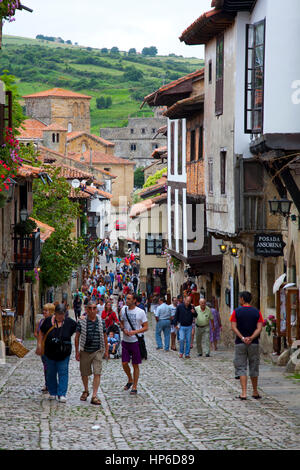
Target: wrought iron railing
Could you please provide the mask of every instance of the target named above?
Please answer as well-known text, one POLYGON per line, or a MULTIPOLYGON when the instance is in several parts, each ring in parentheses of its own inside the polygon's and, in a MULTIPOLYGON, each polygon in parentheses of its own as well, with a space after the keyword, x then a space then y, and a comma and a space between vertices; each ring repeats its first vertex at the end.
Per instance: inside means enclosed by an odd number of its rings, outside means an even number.
POLYGON ((40 231, 26 235, 15 235, 13 239, 14 245, 14 266, 16 270, 31 270, 38 266, 41 252, 40 231))

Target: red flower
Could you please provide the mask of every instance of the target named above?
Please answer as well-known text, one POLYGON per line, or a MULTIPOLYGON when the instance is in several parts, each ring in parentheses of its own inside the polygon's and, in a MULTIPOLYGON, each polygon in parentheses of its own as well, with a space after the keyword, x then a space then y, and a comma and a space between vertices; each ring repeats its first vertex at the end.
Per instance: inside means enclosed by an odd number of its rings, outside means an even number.
POLYGON ((0 177, 4 179, 5 177, 5 175, 0 175, 2 176, 0 177))

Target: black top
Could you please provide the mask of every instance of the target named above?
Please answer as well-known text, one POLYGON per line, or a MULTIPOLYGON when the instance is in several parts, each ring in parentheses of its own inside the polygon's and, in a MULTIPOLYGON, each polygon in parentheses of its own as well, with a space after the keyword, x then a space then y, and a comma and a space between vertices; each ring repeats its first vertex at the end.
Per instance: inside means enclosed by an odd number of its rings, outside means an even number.
POLYGON ((192 313, 192 311, 194 308, 191 304, 187 309, 183 302, 182 304, 178 305, 176 311, 174 322, 176 326, 179 322, 181 326, 191 326, 193 322, 193 318, 197 318, 197 314, 196 312, 192 313))
MULTIPOLYGON (((50 359, 58 361, 63 360, 72 353, 71 339, 72 335, 76 332, 77 323, 69 317, 64 320, 62 327, 57 328, 57 323, 55 323, 55 327, 48 335, 46 339, 45 346, 45 356, 50 359), (67 346, 64 351, 60 351, 59 342, 62 342, 67 346)), ((51 321, 53 317, 50 317, 45 319, 45 320, 41 326, 40 331, 45 335, 49 329, 53 326, 51 321)))
MULTIPOLYGON (((261 314, 256 308, 248 306, 244 306, 236 309, 233 313, 231 317, 231 322, 237 322, 237 328, 244 338, 251 337, 257 328, 257 323, 262 322, 263 324, 263 319, 261 314)), ((235 344, 243 344, 243 342, 237 335, 235 342, 235 344)), ((252 344, 259 344, 259 336, 252 341, 252 344)))

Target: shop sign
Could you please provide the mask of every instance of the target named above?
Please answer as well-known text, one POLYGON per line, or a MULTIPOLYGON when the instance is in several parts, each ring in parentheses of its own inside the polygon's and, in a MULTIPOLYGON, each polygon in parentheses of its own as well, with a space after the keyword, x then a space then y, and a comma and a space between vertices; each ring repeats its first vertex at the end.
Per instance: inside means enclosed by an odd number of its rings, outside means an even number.
POLYGON ((283 238, 281 234, 259 234, 255 236, 255 244, 254 242, 255 254, 256 256, 269 257, 279 257, 284 255, 283 250, 286 245, 283 241, 283 238))

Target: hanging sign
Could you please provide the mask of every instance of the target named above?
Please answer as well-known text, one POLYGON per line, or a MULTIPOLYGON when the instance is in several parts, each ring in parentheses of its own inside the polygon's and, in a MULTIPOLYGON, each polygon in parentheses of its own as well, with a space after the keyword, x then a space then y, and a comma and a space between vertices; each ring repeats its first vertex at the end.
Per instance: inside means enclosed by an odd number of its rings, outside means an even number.
POLYGON ((254 248, 256 256, 269 257, 280 257, 284 255, 283 250, 286 245, 283 241, 283 238, 281 234, 259 234, 255 236, 254 248))

